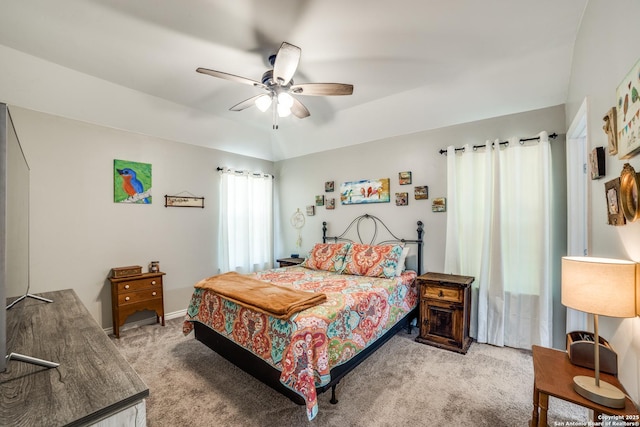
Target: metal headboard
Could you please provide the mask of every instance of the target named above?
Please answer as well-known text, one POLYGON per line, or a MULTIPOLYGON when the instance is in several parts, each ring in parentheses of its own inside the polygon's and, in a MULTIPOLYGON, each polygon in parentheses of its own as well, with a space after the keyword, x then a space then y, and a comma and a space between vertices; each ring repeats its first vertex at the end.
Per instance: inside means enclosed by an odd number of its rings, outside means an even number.
POLYGON ((332 241, 336 243, 340 241, 373 245, 394 243, 413 244, 417 245, 417 272, 420 276, 423 271, 423 262, 422 258, 423 246, 423 241, 422 237, 424 232, 423 221, 417 221, 417 239, 408 239, 400 238, 390 231, 384 222, 374 215, 364 214, 355 218, 347 227, 344 232, 336 236, 327 236, 327 222, 323 221, 323 243, 327 243, 327 241, 332 241), (363 241, 361 229, 364 221, 373 223, 373 231, 370 241, 363 241), (385 231, 390 238, 377 241, 378 233, 379 230, 385 231), (346 237, 354 226, 355 231, 351 231, 351 235, 355 234, 358 240, 346 237))

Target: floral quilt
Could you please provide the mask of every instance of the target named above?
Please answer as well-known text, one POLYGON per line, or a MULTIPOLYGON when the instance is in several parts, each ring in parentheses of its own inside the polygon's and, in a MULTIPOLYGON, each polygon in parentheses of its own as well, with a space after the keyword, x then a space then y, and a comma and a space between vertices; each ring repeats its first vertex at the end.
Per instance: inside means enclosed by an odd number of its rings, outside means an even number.
POLYGON ((341 274, 296 266, 268 270, 249 275, 257 279, 301 290, 326 293, 327 301, 321 304, 294 314, 290 319, 283 320, 253 311, 221 298, 213 292, 200 289, 194 291, 183 327, 184 335, 189 334, 193 329, 193 322, 199 322, 213 329, 263 359, 281 372, 280 382, 305 398, 308 418, 313 420, 318 411, 316 388, 330 383, 330 369, 349 360, 373 342, 409 313, 417 305, 418 293, 415 283, 416 272, 406 271, 400 276, 392 279, 341 274))

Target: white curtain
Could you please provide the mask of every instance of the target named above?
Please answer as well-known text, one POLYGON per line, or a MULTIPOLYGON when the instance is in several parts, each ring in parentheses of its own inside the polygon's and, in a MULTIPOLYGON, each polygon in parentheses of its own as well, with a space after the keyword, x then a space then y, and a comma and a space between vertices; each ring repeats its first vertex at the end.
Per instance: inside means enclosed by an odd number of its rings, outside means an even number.
POLYGON ((445 271, 449 273, 474 276, 471 334, 478 342, 529 349, 533 344, 551 346, 552 317, 551 266, 551 157, 548 135, 543 131, 538 141, 521 144, 517 138, 511 138, 508 144, 487 143, 486 148, 474 150, 469 145, 458 151, 451 147, 447 149, 448 207, 445 271))
POLYGON ((225 170, 220 172, 220 191, 219 234, 220 238, 218 243, 219 265, 222 272, 235 271, 242 273, 247 273, 272 268, 273 264, 273 177, 269 175, 244 171, 225 170))

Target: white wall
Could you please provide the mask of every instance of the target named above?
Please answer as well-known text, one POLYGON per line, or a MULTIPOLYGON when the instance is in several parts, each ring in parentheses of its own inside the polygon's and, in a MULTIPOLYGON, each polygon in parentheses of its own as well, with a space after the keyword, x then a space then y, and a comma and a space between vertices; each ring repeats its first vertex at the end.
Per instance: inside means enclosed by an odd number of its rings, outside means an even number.
MULTIPOLYGON (((31 169, 30 207, 31 211, 30 233, 31 293, 73 288, 95 319, 105 328, 111 325, 111 298, 108 277, 112 267, 140 264, 146 272, 150 261, 158 260, 165 275, 165 313, 186 309, 195 282, 216 272, 218 166, 228 166, 272 173, 272 162, 245 157, 220 151, 117 130, 10 106, 17 133, 31 169), (153 182, 153 202, 150 206, 113 203, 113 159, 130 160, 152 164, 153 182), (205 198, 205 208, 164 208, 164 194, 173 195, 184 191, 205 198)), ((22 295, 24 289, 11 289, 6 296, 22 295)))
MULTIPOLYGON (((571 77, 566 108, 567 128, 572 121, 584 98, 588 98, 590 147, 607 146, 606 134, 602 131, 602 118, 610 108, 616 105, 616 88, 631 68, 640 58, 640 27, 636 21, 640 13, 640 2, 633 0, 591 0, 588 5, 576 40, 571 77)), ((624 162, 629 163, 640 172, 640 155, 625 161, 613 156, 606 156, 606 175, 602 180, 591 181, 590 192, 590 255, 629 259, 640 262, 640 221, 620 227, 608 226, 604 191, 604 183, 620 175, 624 162)), ((622 320, 602 317, 600 321, 600 334, 610 342, 618 354, 620 378, 631 397, 637 402, 640 396, 640 318, 622 320)))
MULTIPOLYGON (((390 138, 364 144, 276 162, 277 189, 279 196, 279 217, 282 228, 276 231, 278 245, 275 250, 276 256, 287 256, 296 250, 297 233, 289 224, 289 218, 298 208, 304 211, 306 206, 314 204, 315 194, 336 198, 336 210, 327 210, 323 207, 316 207, 316 216, 307 217, 302 231, 302 256, 316 243, 322 240, 322 221, 328 221, 329 235, 340 234, 355 216, 365 213, 376 215, 384 221, 397 236, 405 238, 415 237, 416 221, 422 220, 425 230, 424 271, 443 272, 447 213, 432 213, 431 206, 433 197, 446 197, 446 157, 439 154, 439 150, 451 145, 458 147, 468 143, 477 145, 497 138, 503 141, 511 136, 526 137, 534 136, 543 130, 562 135, 553 145, 554 162, 562 173, 565 167, 564 146, 564 132, 565 126, 564 105, 549 108, 390 138), (365 205, 340 205, 338 189, 341 183, 363 179, 390 177, 391 202, 365 205), (429 200, 414 200, 413 192, 416 185, 429 186, 429 200), (395 192, 409 192, 409 206, 395 206, 395 192), (398 174, 402 171, 412 171, 412 185, 398 185, 398 174), (325 181, 334 181, 336 189, 333 193, 324 193, 325 181)), ((554 206, 560 210, 561 221, 556 225, 554 242, 559 255, 555 273, 559 275, 559 260, 566 250, 566 197, 565 184, 561 184, 556 194, 557 200, 554 206)), ((558 328, 555 332, 556 346, 564 346, 564 311, 559 302, 559 289, 554 296, 554 323, 557 318, 558 328)), ((564 183, 564 173, 558 178, 564 183)))

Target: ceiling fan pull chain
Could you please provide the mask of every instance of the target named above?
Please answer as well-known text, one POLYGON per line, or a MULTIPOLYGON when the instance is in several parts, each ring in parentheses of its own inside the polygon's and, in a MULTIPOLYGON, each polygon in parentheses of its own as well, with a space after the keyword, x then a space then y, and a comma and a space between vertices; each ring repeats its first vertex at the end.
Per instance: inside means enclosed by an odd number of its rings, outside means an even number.
POLYGON ((273 115, 273 129, 276 130, 278 129, 278 115, 277 111, 278 101, 276 96, 274 96, 273 99, 273 109, 272 107, 273 115))

